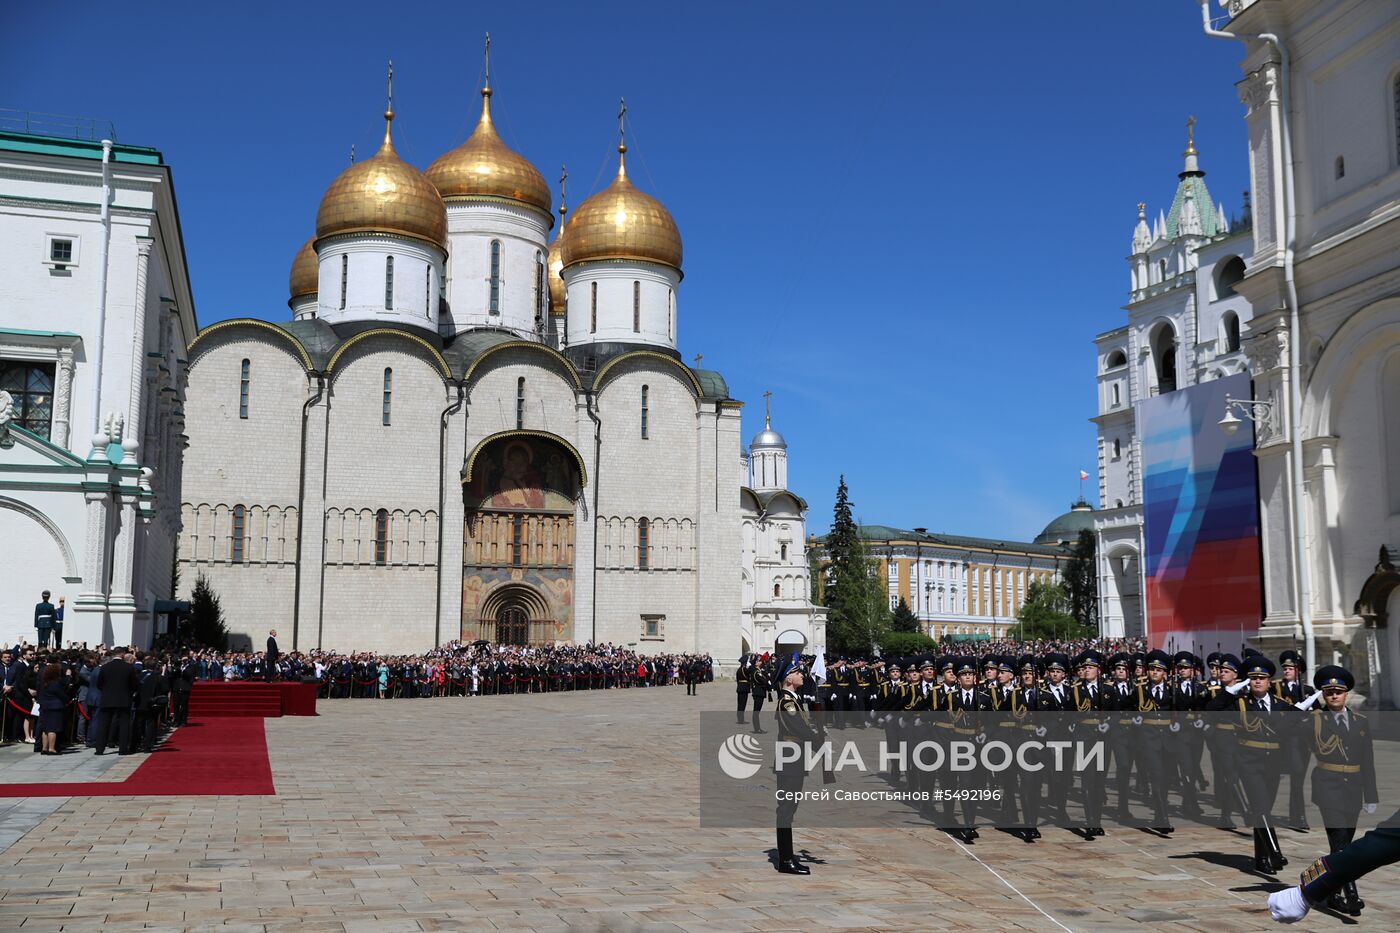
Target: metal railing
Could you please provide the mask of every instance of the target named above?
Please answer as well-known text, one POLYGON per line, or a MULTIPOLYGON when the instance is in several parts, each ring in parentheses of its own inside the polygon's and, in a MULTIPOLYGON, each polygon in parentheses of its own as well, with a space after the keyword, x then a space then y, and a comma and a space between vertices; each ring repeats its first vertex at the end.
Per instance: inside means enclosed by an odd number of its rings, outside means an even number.
POLYGON ((110 121, 96 118, 0 108, 0 131, 97 142, 103 139, 117 140, 114 124, 110 121))

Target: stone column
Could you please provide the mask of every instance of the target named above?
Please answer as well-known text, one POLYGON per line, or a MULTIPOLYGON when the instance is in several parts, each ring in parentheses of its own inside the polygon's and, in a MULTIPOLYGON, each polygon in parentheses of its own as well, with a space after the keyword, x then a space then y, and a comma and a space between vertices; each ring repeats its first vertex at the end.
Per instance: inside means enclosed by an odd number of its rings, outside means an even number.
POLYGON ((145 392, 146 348, 147 288, 151 252, 154 240, 147 237, 136 237, 138 255, 135 304, 133 310, 133 333, 127 421, 129 429, 122 442, 123 452, 122 464, 135 464, 142 437, 142 404, 145 392))
POLYGON ((58 362, 55 386, 53 432, 52 441, 59 446, 68 450, 69 446, 72 412, 72 388, 75 371, 74 351, 68 347, 58 350, 58 362))
MULTIPOLYGON (((135 542, 139 527, 136 511, 137 495, 133 490, 120 492, 116 497, 118 520, 113 538, 112 581, 109 608, 114 612, 120 611, 133 612, 135 607, 133 580, 135 561, 135 542)), ((134 482, 134 477, 123 477, 123 481, 134 482)))

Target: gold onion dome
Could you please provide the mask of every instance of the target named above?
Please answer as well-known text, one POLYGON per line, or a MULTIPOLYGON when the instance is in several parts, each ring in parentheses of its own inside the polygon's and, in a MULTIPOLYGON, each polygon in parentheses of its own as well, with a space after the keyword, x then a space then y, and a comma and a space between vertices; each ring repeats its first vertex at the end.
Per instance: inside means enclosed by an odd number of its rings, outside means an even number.
POLYGON ((437 190, 420 171, 400 159, 393 146, 391 132, 393 113, 391 109, 385 112, 386 127, 383 145, 370 159, 352 165, 334 180, 322 198, 317 216, 316 231, 318 239, 338 234, 367 232, 395 234, 425 240, 445 249, 447 224, 445 205, 437 190))
POLYGON ((315 236, 306 241, 298 251, 291 267, 289 281, 289 293, 291 301, 306 296, 316 295, 318 291, 319 269, 318 258, 314 248, 315 236))
POLYGON ((681 269, 682 245, 678 228, 670 213, 659 201, 635 188, 626 175, 625 146, 619 146, 619 166, 616 178, 609 187, 584 201, 569 220, 563 232, 562 264, 566 267, 582 261, 612 259, 639 260, 658 263, 681 269))
POLYGON ((565 285, 561 275, 563 266, 562 251, 563 232, 562 227, 560 232, 549 246, 547 257, 547 271, 550 306, 554 313, 563 313, 565 307, 566 293, 565 285))
POLYGON ((543 211, 548 215, 551 210, 551 195, 543 176, 529 161, 506 146, 495 129, 490 110, 491 89, 488 84, 482 91, 482 108, 479 122, 471 135, 464 143, 441 156, 428 167, 425 174, 445 200, 493 197, 519 201, 543 211))

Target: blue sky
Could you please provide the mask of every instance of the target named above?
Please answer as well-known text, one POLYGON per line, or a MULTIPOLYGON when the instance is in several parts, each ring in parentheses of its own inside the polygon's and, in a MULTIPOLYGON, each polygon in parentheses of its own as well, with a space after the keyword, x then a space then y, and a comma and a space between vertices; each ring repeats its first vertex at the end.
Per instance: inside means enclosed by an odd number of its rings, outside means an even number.
POLYGON ((567 162, 572 205, 609 180, 618 96, 628 97, 632 178, 671 209, 685 238, 685 281, 677 303, 682 355, 724 372, 734 396, 745 400, 745 437, 762 428, 762 391, 774 391, 775 424, 790 442, 791 485, 811 502, 813 531, 826 529, 838 475, 845 472, 861 520, 972 535, 1028 539, 1075 498, 1081 467, 1096 493, 1092 336, 1122 323, 1136 201, 1166 209, 1180 171, 1186 115, 1197 115, 1197 143, 1212 195, 1235 213, 1248 179, 1242 110, 1235 93, 1241 46, 1203 37, 1196 0, 1137 0, 1128 3, 950 2, 391 4, 342 0, 338 3, 247 3, 205 11, 185 2, 102 5, 6 4, 0 16, 7 52, 0 59, 0 107, 100 117, 114 121, 120 141, 158 147, 172 164, 201 325, 237 315, 285 320, 287 271, 296 247, 311 233, 320 196, 350 153, 372 153, 381 134, 385 62, 394 59, 398 151, 420 168, 465 138, 478 115, 482 33, 492 32, 494 112, 505 139, 553 180, 567 162))

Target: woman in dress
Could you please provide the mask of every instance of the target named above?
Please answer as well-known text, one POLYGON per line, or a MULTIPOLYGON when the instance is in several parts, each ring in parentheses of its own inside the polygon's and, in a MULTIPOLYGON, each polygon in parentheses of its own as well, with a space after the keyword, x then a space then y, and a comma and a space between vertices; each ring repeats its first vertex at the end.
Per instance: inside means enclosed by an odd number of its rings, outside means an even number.
POLYGON ((58 755, 57 739, 64 726, 70 691, 62 666, 56 663, 50 663, 43 668, 36 693, 36 698, 39 708, 39 728, 42 744, 41 755, 58 755))

